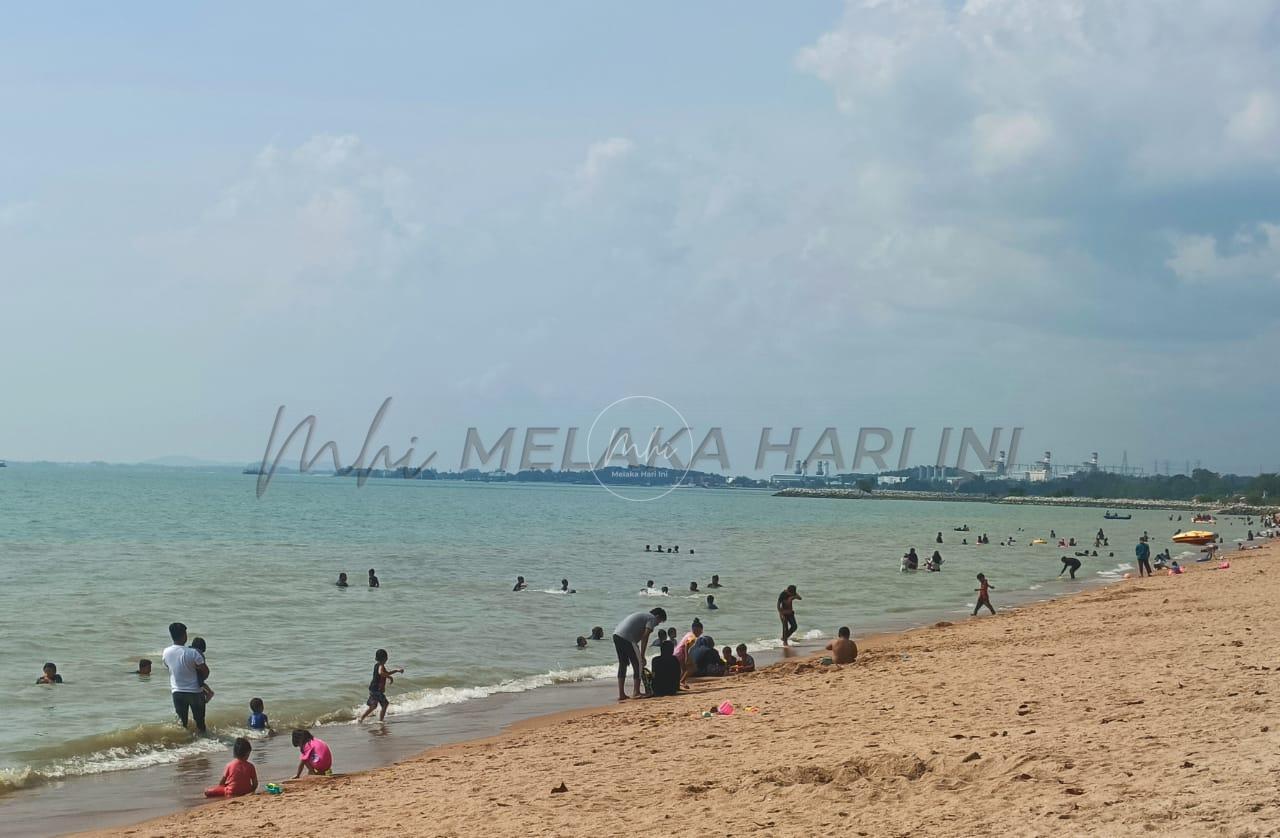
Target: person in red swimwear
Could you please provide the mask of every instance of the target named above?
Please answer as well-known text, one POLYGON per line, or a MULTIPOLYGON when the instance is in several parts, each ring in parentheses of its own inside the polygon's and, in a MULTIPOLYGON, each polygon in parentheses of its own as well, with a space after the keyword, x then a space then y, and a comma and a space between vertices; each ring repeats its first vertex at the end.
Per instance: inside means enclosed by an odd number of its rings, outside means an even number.
POLYGON ((258 780, 255 766, 248 760, 252 747, 248 739, 241 737, 235 740, 233 747, 234 759, 227 764, 219 784, 205 790, 204 795, 211 798, 239 796, 256 792, 258 785, 258 780))
POLYGON ((994 590, 994 587, 989 584, 984 574, 978 573, 976 577, 980 584, 980 588, 975 590, 979 595, 972 614, 976 616, 980 608, 984 606, 988 608, 991 614, 996 614, 995 610, 989 600, 989 590, 994 590))

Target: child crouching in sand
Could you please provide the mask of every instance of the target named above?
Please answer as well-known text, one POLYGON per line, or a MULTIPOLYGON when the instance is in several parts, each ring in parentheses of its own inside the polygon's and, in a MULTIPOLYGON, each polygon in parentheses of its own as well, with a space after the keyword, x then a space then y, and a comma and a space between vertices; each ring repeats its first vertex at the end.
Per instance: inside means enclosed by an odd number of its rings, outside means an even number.
POLYGON ((294 779, 300 777, 304 769, 313 775, 332 775, 332 755, 331 751, 325 742, 315 737, 308 730, 296 729, 292 733, 291 739, 293 746, 300 749, 301 758, 294 779))
POLYGON ((252 749, 251 743, 244 736, 235 740, 233 747, 233 760, 227 764, 219 784, 205 790, 204 795, 210 798, 239 796, 256 792, 258 785, 258 780, 255 767, 248 759, 252 749))

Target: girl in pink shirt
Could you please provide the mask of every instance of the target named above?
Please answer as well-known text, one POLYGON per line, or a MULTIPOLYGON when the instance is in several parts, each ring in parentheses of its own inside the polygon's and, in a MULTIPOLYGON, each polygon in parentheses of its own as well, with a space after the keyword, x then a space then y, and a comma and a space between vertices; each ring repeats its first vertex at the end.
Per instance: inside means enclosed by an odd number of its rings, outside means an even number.
POLYGON ((328 775, 332 773, 332 753, 325 742, 315 737, 307 730, 295 729, 291 737, 292 744, 300 749, 301 759, 294 779, 299 778, 305 768, 310 774, 328 775))

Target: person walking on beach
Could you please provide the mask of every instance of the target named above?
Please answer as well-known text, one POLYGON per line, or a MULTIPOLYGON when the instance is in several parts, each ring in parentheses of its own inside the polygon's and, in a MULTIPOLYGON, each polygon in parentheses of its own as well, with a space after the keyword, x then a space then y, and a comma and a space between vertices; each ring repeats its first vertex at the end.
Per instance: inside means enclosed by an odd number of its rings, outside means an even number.
POLYGON ((369 693, 366 709, 357 721, 362 722, 371 714, 376 707, 380 707, 379 721, 384 721, 389 702, 385 694, 386 686, 394 681, 393 675, 405 672, 403 668, 393 669, 387 669, 388 652, 384 649, 378 649, 375 653, 375 663, 369 688, 369 693))
POLYGON ((797 631, 798 627, 793 602, 802 598, 798 593, 795 585, 790 585, 780 593, 777 602, 777 608, 782 626, 782 643, 784 647, 788 645, 789 638, 797 631))
POLYGON ((1137 543, 1135 550, 1135 554, 1137 558, 1140 579, 1143 575, 1150 576, 1154 574, 1150 563, 1150 549, 1145 536, 1137 543))
POLYGON ((182 726, 186 729, 189 715, 194 721, 197 729, 202 735, 207 732, 205 722, 205 699, 200 680, 208 677, 209 671, 202 654, 196 649, 187 647, 187 627, 182 622, 174 622, 169 627, 172 644, 162 651, 162 660, 169 671, 173 706, 182 726))
POLYGON ((636 612, 623 619, 615 628, 613 638, 618 659, 618 676, 619 702, 628 699, 625 689, 627 667, 632 667, 634 683, 634 698, 641 698, 642 664, 650 635, 658 625, 665 622, 667 617, 665 610, 659 607, 646 612, 636 612))
POLYGON ((983 573, 978 573, 976 577, 980 584, 980 588, 974 590, 980 594, 972 612, 975 617, 982 606, 987 607, 992 615, 996 613, 989 599, 989 590, 994 590, 994 586, 990 585, 988 581, 983 573))

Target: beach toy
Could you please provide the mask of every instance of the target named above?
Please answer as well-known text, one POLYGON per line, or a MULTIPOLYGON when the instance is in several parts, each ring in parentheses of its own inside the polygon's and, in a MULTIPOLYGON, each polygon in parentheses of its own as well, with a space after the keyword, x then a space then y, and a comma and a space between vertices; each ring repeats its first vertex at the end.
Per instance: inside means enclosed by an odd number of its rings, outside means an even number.
POLYGON ((709 711, 703 711, 701 715, 702 718, 710 718, 713 714, 709 711))
POLYGON ((823 657, 820 662, 823 665, 832 665, 834 660, 830 657, 823 657))
POLYGON ((1223 561, 1218 565, 1218 569, 1229 569, 1231 565, 1229 561, 1223 561))
POLYGON ((1131 573, 1126 572, 1123 576, 1124 579, 1130 579, 1132 578, 1131 573))
POLYGON ((735 709, 733 705, 729 700, 725 700, 718 708, 718 713, 721 715, 732 715, 735 709))
POLYGON ((274 783, 268 783, 264 786, 267 793, 274 795, 278 795, 283 792, 283 788, 280 784, 274 783))

